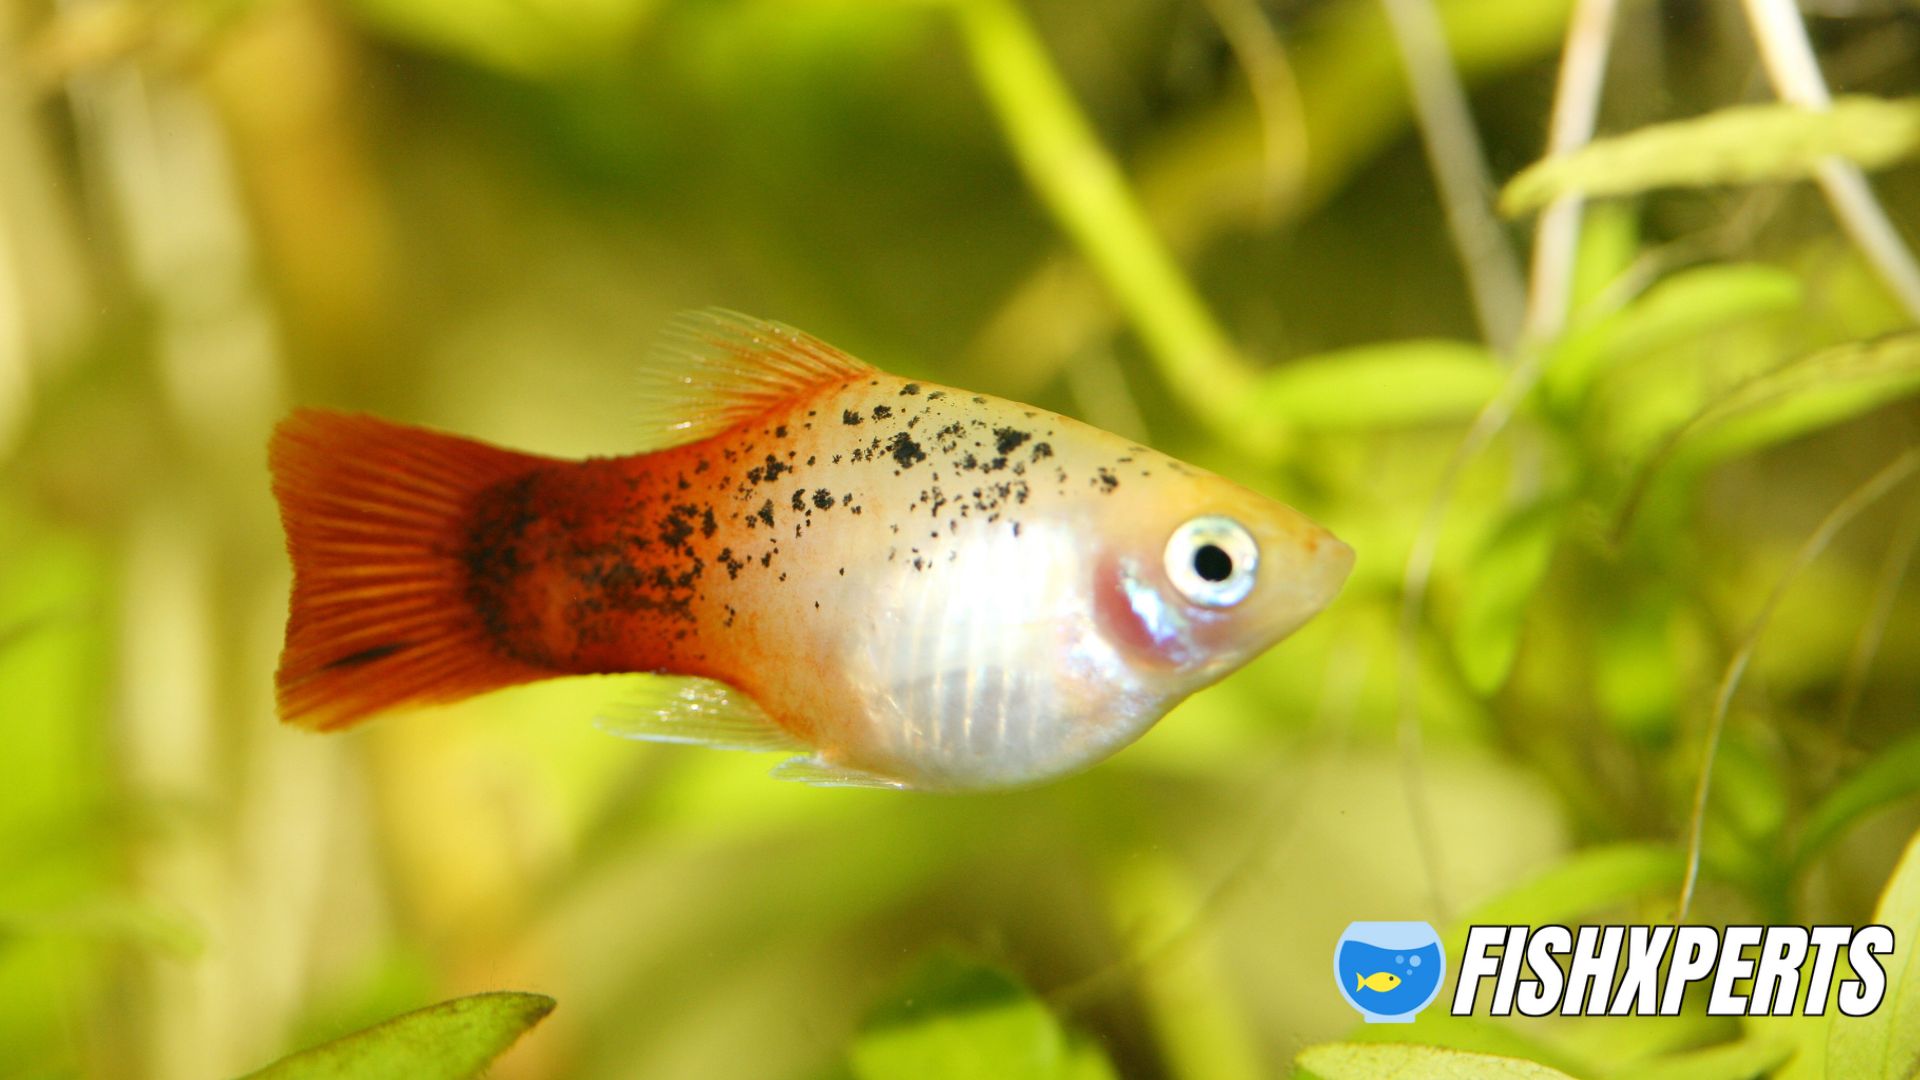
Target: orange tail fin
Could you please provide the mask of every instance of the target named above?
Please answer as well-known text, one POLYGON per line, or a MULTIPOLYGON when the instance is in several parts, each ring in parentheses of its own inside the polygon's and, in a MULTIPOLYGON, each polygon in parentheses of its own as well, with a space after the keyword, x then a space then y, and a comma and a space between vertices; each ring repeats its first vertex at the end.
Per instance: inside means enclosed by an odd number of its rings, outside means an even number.
POLYGON ((469 523, 475 498, 490 487, 555 462, 452 436, 370 418, 301 409, 276 427, 268 458, 295 575, 287 631, 276 679, 278 709, 283 720, 319 730, 337 730, 399 704, 449 701, 553 674, 497 652, 467 595, 469 523))

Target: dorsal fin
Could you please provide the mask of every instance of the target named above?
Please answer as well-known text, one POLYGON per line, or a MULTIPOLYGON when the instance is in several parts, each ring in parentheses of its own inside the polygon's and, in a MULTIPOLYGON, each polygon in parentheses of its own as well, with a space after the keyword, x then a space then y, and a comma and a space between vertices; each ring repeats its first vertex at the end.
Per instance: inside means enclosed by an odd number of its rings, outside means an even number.
POLYGON ((798 396, 875 371, 873 367, 812 336, 788 326, 716 308, 683 312, 671 321, 642 367, 642 449, 657 449, 702 439, 798 396))

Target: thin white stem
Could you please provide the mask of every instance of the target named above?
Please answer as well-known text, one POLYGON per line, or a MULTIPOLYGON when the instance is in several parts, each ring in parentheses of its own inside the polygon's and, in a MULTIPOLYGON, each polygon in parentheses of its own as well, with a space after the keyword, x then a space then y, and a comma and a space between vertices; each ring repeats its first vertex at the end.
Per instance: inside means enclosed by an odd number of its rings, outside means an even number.
POLYGON ((1403 781, 1434 908, 1445 916, 1446 908, 1440 884, 1440 862, 1431 828, 1421 765, 1423 737, 1419 690, 1419 630, 1444 521, 1466 469, 1507 425, 1544 370, 1545 353, 1537 348, 1523 351, 1496 396, 1483 406, 1448 460, 1412 544, 1402 577, 1402 603, 1396 635, 1398 642, 1398 735, 1403 781))
MULTIPOLYGON (((1832 157, 1819 163, 1815 177, 1841 225, 1912 319, 1920 322, 1920 266, 1856 164, 1832 157)), ((1764 65, 1777 95, 1784 101, 1817 111, 1831 106, 1831 97, 1802 20, 1792 0, 1744 0, 1744 7, 1764 65)))
POLYGON ((1450 233, 1465 273, 1483 336, 1498 353, 1510 354, 1517 337, 1524 309, 1525 287, 1518 262, 1504 228, 1492 209, 1492 183, 1467 99, 1451 59, 1443 25, 1429 0, 1382 0, 1394 41, 1407 73, 1411 103, 1438 188, 1450 233))
POLYGON ((1258 0, 1205 0, 1206 6, 1245 73, 1262 129, 1265 180, 1261 213, 1269 219, 1280 205, 1291 199, 1307 167, 1308 139, 1298 82, 1284 46, 1258 0))
POLYGON ((1709 722, 1689 820, 1686 871, 1676 908, 1675 923, 1685 920, 1698 882, 1712 772, 1735 693, 1777 608, 1802 572, 1829 546, 1835 536, 1856 516, 1920 470, 1920 446, 1904 452, 1855 489, 1829 512, 1799 549, 1774 586, 1725 671, 1718 688, 1709 722))
MULTIPOLYGON (((1547 156, 1570 154, 1590 142, 1595 131, 1618 0, 1579 0, 1572 17, 1558 75, 1555 99, 1549 128, 1547 156)), ((1571 305, 1571 289, 1584 203, 1578 195, 1566 195, 1552 202, 1540 217, 1535 231, 1523 340, 1540 344, 1558 336, 1565 328, 1571 305)))
MULTIPOLYGON (((1507 425, 1542 375, 1547 357, 1543 337, 1529 336, 1520 341, 1515 363, 1498 394, 1481 409, 1445 466, 1409 552, 1402 576, 1402 604, 1398 628, 1398 734, 1406 795, 1414 820, 1429 886, 1436 909, 1442 909, 1438 859, 1429 830, 1423 780, 1419 767, 1422 742, 1422 719, 1418 693, 1418 635, 1442 528, 1464 471, 1507 425)), ((1581 0, 1568 32, 1549 136, 1550 152, 1569 152, 1589 140, 1594 129, 1616 0, 1581 0)), ((1553 236, 1536 235, 1534 295, 1556 296, 1559 310, 1553 319, 1553 335, 1563 323, 1579 220, 1579 203, 1566 207, 1557 204, 1548 212, 1561 220, 1553 236), (1543 264, 1554 283, 1541 292, 1538 281, 1543 264)), ((1535 325, 1534 302, 1530 296, 1527 325, 1535 325)))

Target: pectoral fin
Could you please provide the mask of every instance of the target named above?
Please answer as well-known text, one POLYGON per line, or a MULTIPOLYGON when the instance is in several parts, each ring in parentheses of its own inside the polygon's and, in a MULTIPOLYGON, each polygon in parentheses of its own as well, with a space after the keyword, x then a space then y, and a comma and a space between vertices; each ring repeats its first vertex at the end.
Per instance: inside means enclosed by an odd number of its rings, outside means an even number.
POLYGON ((817 754, 790 758, 769 771, 773 778, 826 787, 869 788, 879 789, 907 790, 909 786, 905 782, 874 773, 833 764, 822 759, 817 754))

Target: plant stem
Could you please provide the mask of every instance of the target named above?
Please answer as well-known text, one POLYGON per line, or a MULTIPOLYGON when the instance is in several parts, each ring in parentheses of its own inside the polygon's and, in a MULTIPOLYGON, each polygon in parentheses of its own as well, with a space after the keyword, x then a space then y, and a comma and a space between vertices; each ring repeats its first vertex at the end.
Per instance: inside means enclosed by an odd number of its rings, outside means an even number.
POLYGON ((1245 74, 1261 125, 1264 168, 1263 200, 1257 217, 1261 225, 1269 224, 1281 205, 1297 200, 1310 149, 1304 109, 1297 78, 1284 46, 1258 0, 1203 0, 1245 74))
MULTIPOLYGON (((1481 409, 1444 467, 1433 498, 1417 530, 1402 572, 1401 607, 1396 633, 1398 665, 1398 737, 1404 790, 1420 846, 1428 887, 1437 910, 1445 911, 1436 836, 1432 836, 1422 769, 1422 716, 1419 698, 1419 631, 1443 525, 1466 469, 1506 427, 1542 375, 1548 356, 1545 344, 1564 325, 1571 271, 1578 238, 1580 203, 1565 198, 1549 210, 1535 241, 1533 275, 1524 325, 1530 329, 1519 340, 1513 364, 1499 393, 1481 409)), ((1550 152, 1567 152, 1588 140, 1593 130, 1616 0, 1580 0, 1568 30, 1549 137, 1550 152)))
MULTIPOLYGON (((1840 223, 1911 318, 1920 323, 1920 267, 1857 165, 1832 157, 1818 164, 1815 177, 1840 223)), ((1832 98, 1793 0, 1744 0, 1745 11, 1772 85, 1781 99, 1813 110, 1827 110, 1832 98)))
MULTIPOLYGON (((1572 153, 1588 143, 1594 134, 1618 0, 1579 0, 1571 20, 1559 70, 1548 140, 1547 157, 1572 153)), ((1577 253, 1584 200, 1575 194, 1555 199, 1540 216, 1535 233, 1526 311, 1522 331, 1523 340, 1538 346, 1559 336, 1565 328, 1570 309, 1573 269, 1577 253)))
POLYGON ((977 77, 1019 165, 1056 221, 1080 248, 1135 327, 1170 391, 1220 438, 1270 461, 1280 456, 1288 435, 1274 418, 1246 414, 1258 377, 1226 336, 1148 221, 1119 167, 1093 133, 1024 13, 1010 0, 962 0, 953 5, 977 77))
POLYGON ((1825 517, 1798 550, 1774 586, 1723 674, 1708 724, 1703 753, 1692 802, 1688 832, 1686 870, 1676 908, 1674 923, 1685 921, 1698 882, 1711 777, 1733 697, 1758 648, 1763 635, 1790 587, 1848 523, 1920 470, 1920 446, 1904 452, 1847 495, 1825 517))
POLYGON ((1521 321, 1525 287, 1504 227, 1493 212, 1489 171, 1464 91, 1451 60, 1443 26, 1429 0, 1382 0, 1389 28, 1407 74, 1410 101, 1436 182, 1451 237, 1467 280, 1484 340, 1497 352, 1510 356, 1521 321))

